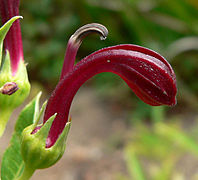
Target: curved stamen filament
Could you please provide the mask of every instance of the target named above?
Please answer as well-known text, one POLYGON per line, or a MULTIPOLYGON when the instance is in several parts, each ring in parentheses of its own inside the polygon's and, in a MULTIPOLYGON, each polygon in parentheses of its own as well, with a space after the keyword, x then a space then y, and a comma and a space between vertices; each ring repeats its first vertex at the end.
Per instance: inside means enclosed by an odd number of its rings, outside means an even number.
POLYGON ((78 49, 79 48, 81 44, 83 39, 90 34, 96 33, 100 35, 101 39, 102 40, 106 39, 107 35, 108 35, 108 31, 106 27, 100 24, 96 23, 90 23, 92 24, 87 24, 78 29, 70 38, 68 42, 68 43, 65 55, 64 62, 62 70, 60 79, 64 79, 63 78, 67 73, 73 69, 74 64, 76 56, 78 49))
POLYGON ((74 44, 81 44, 82 40, 88 35, 93 33, 97 33, 101 36, 101 40, 105 40, 108 34, 108 31, 106 27, 100 24, 96 23, 90 23, 92 24, 87 24, 78 29, 71 37, 70 40, 74 42, 74 44))

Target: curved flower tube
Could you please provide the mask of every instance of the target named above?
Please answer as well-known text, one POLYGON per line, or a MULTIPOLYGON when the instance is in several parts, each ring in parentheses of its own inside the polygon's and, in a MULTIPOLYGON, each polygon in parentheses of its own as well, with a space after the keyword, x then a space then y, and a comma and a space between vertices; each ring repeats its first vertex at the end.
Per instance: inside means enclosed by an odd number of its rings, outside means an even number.
MULTIPOLYGON (((24 61, 23 50, 22 39, 21 34, 20 23, 19 21, 21 20, 17 19, 13 24, 6 36, 4 43, 5 51, 6 49, 9 53, 11 61, 11 65, 12 75, 14 76, 16 73, 17 72, 20 61, 24 61)), ((0 9, 1 19, 3 24, 13 17, 19 15, 19 0, 0 0, 0 9)))
MULTIPOLYGON (((155 52, 146 48, 140 46, 129 44, 125 44, 106 48, 97 51, 86 57, 74 66, 68 70, 68 73, 63 73, 62 77, 50 98, 47 105, 44 116, 44 123, 57 112, 57 115, 53 122, 47 139, 46 146, 48 148, 54 144, 65 127, 65 125, 68 121, 68 117, 71 104, 74 97, 79 88, 89 79, 95 75, 104 72, 111 72, 120 76, 128 85, 140 99, 144 101, 144 102, 153 106, 165 105, 172 106, 176 104, 176 95, 177 91, 176 84, 176 77, 170 65, 162 56, 155 52)), ((72 58, 70 66, 74 62, 72 58)))

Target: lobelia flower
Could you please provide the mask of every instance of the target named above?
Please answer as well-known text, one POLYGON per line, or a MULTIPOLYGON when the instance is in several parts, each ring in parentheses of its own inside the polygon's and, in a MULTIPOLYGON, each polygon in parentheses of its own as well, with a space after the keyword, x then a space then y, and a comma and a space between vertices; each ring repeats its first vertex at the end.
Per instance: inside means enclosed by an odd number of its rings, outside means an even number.
MULTIPOLYGON (((68 133, 70 124, 69 112, 72 101, 79 88, 89 79, 96 74, 104 72, 111 72, 120 76, 128 85, 138 97, 146 103, 153 106, 167 105, 172 106, 176 104, 176 95, 177 91, 176 84, 176 77, 169 63, 159 54, 149 49, 140 46, 129 44, 120 45, 104 48, 93 53, 86 57, 75 65, 74 64, 77 51, 84 37, 91 33, 99 33, 104 40, 108 33, 107 29, 102 25, 94 23, 93 24, 89 24, 82 27, 74 33, 69 40, 66 52, 60 80, 54 91, 48 101, 44 115, 44 119, 43 124, 39 126, 36 124, 25 129, 23 132, 22 154, 25 162, 32 164, 31 159, 35 160, 35 169, 47 167, 46 159, 50 159, 48 155, 44 156, 45 152, 53 149, 64 135, 65 133, 65 140, 68 133), (36 150, 35 143, 39 141, 42 142, 42 153, 37 150, 38 154, 35 155, 36 150), (35 157, 39 157, 39 159, 36 162, 35 157), (39 160, 41 164, 37 165, 39 160), (44 160, 41 162, 42 156, 44 160)), ((60 159, 60 155, 56 155, 57 159, 60 159)), ((48 165, 53 165, 51 161, 48 165)), ((61 150, 61 155, 64 153, 61 150)))
POLYGON ((0 13, 2 24, 4 24, 0 29, 0 63, 1 67, 0 78, 0 85, 1 89, 0 100, 0 136, 1 136, 5 128, 7 122, 11 114, 15 108, 22 104, 25 99, 28 95, 30 90, 30 86, 27 75, 26 66, 24 62, 23 51, 22 40, 20 26, 19 18, 23 18, 19 14, 19 0, 0 0, 0 13), (2 48, 4 44, 5 56, 3 63, 2 63, 2 48))

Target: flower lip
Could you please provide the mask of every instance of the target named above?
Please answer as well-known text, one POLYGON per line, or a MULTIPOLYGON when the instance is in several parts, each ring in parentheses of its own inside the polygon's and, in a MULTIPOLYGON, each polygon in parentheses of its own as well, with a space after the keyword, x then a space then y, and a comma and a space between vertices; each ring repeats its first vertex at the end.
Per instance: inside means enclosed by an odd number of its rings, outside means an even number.
POLYGON ((104 51, 116 49, 119 50, 119 49, 122 50, 122 49, 124 50, 135 51, 143 53, 150 56, 150 57, 154 57, 160 61, 164 64, 167 69, 168 67, 168 71, 172 77, 175 83, 176 81, 176 77, 174 72, 172 68, 166 59, 158 53, 152 50, 151 49, 136 45, 132 44, 119 44, 121 45, 117 45, 101 49, 91 54, 94 55, 100 53, 104 51))
MULTIPOLYGON (((147 54, 142 53, 143 46, 141 47, 141 51, 123 50, 124 45, 121 45, 123 49, 117 49, 121 46, 120 45, 116 46, 105 48, 96 52, 88 56, 78 63, 80 65, 87 63, 93 59, 98 63, 101 62, 100 59, 105 58, 112 58, 111 62, 112 64, 116 58, 116 63, 131 69, 128 71, 135 72, 138 76, 143 82, 137 86, 137 79, 133 79, 135 77, 130 74, 127 78, 127 84, 133 89, 135 85, 140 93, 137 94, 141 94, 145 90, 148 92, 146 96, 151 96, 155 89, 159 91, 157 95, 153 95, 152 97, 156 102, 160 102, 159 105, 161 104, 172 105, 171 97, 175 97, 176 93, 176 89, 175 75, 171 67, 167 66, 168 62, 164 59, 162 61, 158 59, 147 54), (150 90, 146 89, 143 85, 149 82, 148 86, 150 90), (160 97, 163 97, 168 100, 161 102, 160 97), (136 82, 136 84, 131 85, 130 79, 131 77, 133 82, 136 82), (137 87, 142 87, 142 91, 137 87), (158 100, 155 98, 158 96, 158 100)), ((127 45, 127 50, 129 46, 132 48, 135 45, 127 45)), ((147 49, 145 49, 150 53, 156 53, 147 49)), ((118 68, 118 71, 121 71, 121 68, 118 68)), ((143 100, 141 96, 137 95, 143 100)), ((139 46, 135 46, 136 49, 139 46)), ((121 73, 127 74, 124 72, 121 73)), ((105 64, 105 59, 104 62, 105 64)), ((150 104, 153 105, 155 104, 150 104)))

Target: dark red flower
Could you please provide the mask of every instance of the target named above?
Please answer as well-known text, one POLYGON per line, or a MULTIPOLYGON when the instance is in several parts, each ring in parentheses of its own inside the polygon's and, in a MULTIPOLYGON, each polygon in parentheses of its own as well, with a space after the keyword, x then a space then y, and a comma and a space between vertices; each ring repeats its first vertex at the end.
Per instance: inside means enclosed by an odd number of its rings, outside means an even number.
POLYGON ((46 147, 50 147, 54 144, 64 128, 68 120, 68 117, 71 104, 74 97, 79 88, 89 79, 98 73, 107 72, 111 72, 120 76, 128 85, 140 99, 144 101, 144 102, 153 106, 165 105, 172 106, 176 104, 176 95, 177 91, 176 84, 176 77, 169 63, 159 54, 149 49, 140 46, 129 44, 119 45, 102 49, 91 54, 79 62, 74 66, 75 57, 80 43, 85 35, 90 32, 98 32, 104 36, 108 35, 105 27, 99 24, 88 24, 76 32, 70 40, 67 49, 65 61, 61 76, 60 81, 49 99, 44 116, 44 124, 53 114, 58 113, 51 127, 48 137, 46 147), (76 39, 73 42, 71 39, 76 39), (71 48, 74 51, 70 51, 71 48), (68 59, 69 56, 72 59, 68 59), (66 69, 65 66, 69 66, 66 69))

